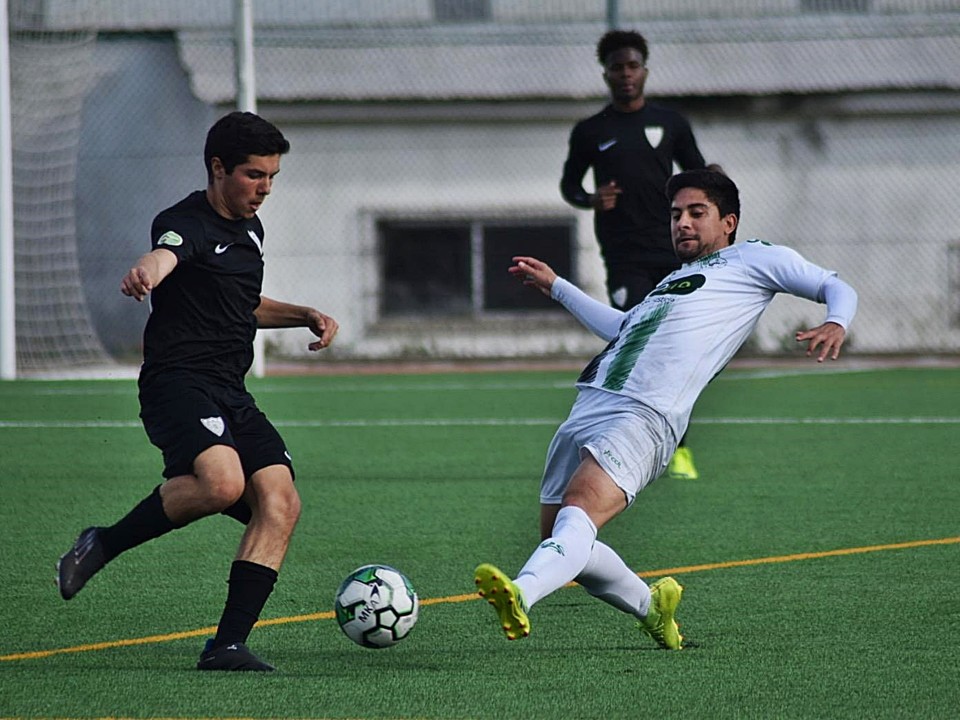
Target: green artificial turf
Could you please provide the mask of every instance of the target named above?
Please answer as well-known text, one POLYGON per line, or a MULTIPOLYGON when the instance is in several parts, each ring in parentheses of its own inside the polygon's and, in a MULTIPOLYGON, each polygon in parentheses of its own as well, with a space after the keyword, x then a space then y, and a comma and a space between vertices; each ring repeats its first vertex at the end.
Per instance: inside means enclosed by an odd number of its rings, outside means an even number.
POLYGON ((652 578, 669 569, 686 588, 678 615, 689 646, 680 653, 657 650, 627 617, 575 587, 563 588, 532 609, 532 636, 516 643, 504 640, 487 605, 473 596, 472 571, 478 562, 493 562, 516 573, 538 541, 538 484, 546 446, 574 397, 572 372, 533 372, 274 378, 250 381, 251 391, 281 430, 293 455, 305 508, 279 582, 249 645, 280 669, 272 674, 197 673, 192 665, 222 609, 228 571, 242 527, 225 517, 209 518, 136 549, 106 567, 73 601, 63 602, 54 587, 54 563, 85 525, 113 523, 160 481, 161 461, 138 424, 135 382, 0 382, 0 717, 355 718, 884 718, 953 716, 960 705, 955 648, 960 647, 960 478, 956 461, 960 369, 917 369, 835 372, 812 369, 789 373, 728 370, 709 387, 694 412, 689 438, 702 478, 696 481, 658 480, 600 534, 637 571, 652 578), (411 636, 393 648, 369 651, 349 642, 332 620, 333 593, 348 571, 373 561, 394 565, 411 578, 424 604, 411 636))

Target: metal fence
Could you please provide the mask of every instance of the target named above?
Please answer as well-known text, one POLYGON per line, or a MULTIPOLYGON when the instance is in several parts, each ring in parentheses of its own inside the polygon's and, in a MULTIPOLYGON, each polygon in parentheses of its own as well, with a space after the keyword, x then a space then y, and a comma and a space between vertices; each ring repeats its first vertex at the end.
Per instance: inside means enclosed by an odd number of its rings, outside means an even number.
MULTIPOLYGON (((319 2, 276 0, 254 3, 256 84, 260 113, 279 124, 294 144, 263 217, 268 240, 266 294, 318 306, 344 326, 333 357, 487 357, 589 354, 597 343, 565 316, 528 303, 497 279, 512 248, 554 252, 573 278, 598 297, 603 297, 603 272, 589 214, 563 204, 557 186, 571 127, 607 102, 593 45, 610 23, 642 31, 651 45, 649 97, 686 112, 707 160, 719 162, 741 187, 744 208, 740 234, 789 245, 855 284, 862 306, 850 340, 850 351, 866 353, 953 353, 960 349, 960 226, 951 211, 960 171, 960 3, 930 0, 673 0, 669 2, 554 0, 363 0, 319 2)), ((205 129, 236 102, 234 2, 79 0, 41 3, 9 0, 13 130, 17 365, 24 372, 136 359, 146 310, 118 294, 119 278, 147 245, 152 215, 205 183, 201 153, 205 129)), ((788 352, 795 328, 820 317, 808 304, 777 300, 748 347, 759 354, 788 352)), ((267 333, 270 357, 302 357, 306 337, 296 333, 267 333)))

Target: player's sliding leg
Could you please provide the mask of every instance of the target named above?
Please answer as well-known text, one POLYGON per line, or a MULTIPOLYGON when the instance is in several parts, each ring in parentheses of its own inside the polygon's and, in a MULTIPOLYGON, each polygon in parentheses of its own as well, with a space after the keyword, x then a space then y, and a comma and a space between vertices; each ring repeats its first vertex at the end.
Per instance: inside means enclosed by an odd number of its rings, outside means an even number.
POLYGON ((500 625, 508 640, 512 640, 527 637, 530 632, 530 623, 527 614, 527 609, 522 593, 506 574, 493 565, 484 563, 478 566, 475 571, 475 582, 478 594, 493 606, 497 614, 500 625))
POLYGON ((598 540, 594 545, 590 558, 584 569, 575 579, 588 593, 633 616, 639 621, 638 626, 648 633, 662 647, 669 649, 680 649, 682 642, 674 616, 683 589, 670 578, 666 578, 655 585, 656 593, 627 566, 616 552, 598 540))
POLYGON ((679 633, 679 627, 675 619, 675 613, 681 599, 683 589, 673 577, 665 577, 655 583, 651 586, 651 604, 647 615, 637 626, 647 633, 664 649, 681 650, 683 637, 679 633))
POLYGON ((579 507, 569 506, 561 509, 557 515, 552 536, 543 541, 530 557, 515 580, 511 581, 494 566, 485 564, 476 568, 475 579, 479 593, 495 608, 502 627, 509 640, 529 636, 530 626, 527 611, 539 600, 565 585, 580 573, 589 558, 597 531, 587 514, 579 507))

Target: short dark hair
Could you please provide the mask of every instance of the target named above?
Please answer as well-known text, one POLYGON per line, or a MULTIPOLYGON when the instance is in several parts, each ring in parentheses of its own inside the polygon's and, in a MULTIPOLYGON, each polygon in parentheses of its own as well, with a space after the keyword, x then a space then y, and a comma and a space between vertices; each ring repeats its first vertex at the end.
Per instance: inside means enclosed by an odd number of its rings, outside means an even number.
POLYGON ((221 161, 227 174, 231 174, 237 165, 245 163, 250 155, 265 156, 288 153, 290 144, 275 126, 254 113, 235 111, 219 119, 208 131, 204 151, 204 159, 209 182, 213 181, 212 158, 217 156, 221 161))
MULTIPOLYGON (((696 169, 682 172, 675 175, 668 179, 666 186, 666 197, 672 202, 677 193, 684 188, 694 188, 703 191, 707 198, 718 207, 721 218, 731 214, 735 215, 739 227, 740 211, 739 191, 735 183, 724 173, 708 169, 696 169)), ((736 226, 729 237, 731 245, 736 239, 736 226)))
POLYGON ((613 52, 625 48, 631 48, 637 50, 642 57, 645 66, 648 59, 648 47, 645 38, 639 33, 634 31, 612 30, 603 35, 597 45, 596 53, 599 63, 605 66, 607 57, 613 52))

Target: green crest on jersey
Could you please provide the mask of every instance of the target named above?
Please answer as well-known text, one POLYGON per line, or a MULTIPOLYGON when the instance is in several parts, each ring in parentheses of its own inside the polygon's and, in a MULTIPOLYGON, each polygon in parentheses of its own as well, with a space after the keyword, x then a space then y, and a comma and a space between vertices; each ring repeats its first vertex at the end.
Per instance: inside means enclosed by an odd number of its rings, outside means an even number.
POLYGON ((183 245, 183 239, 180 235, 173 231, 167 231, 157 240, 157 245, 179 246, 183 245))

